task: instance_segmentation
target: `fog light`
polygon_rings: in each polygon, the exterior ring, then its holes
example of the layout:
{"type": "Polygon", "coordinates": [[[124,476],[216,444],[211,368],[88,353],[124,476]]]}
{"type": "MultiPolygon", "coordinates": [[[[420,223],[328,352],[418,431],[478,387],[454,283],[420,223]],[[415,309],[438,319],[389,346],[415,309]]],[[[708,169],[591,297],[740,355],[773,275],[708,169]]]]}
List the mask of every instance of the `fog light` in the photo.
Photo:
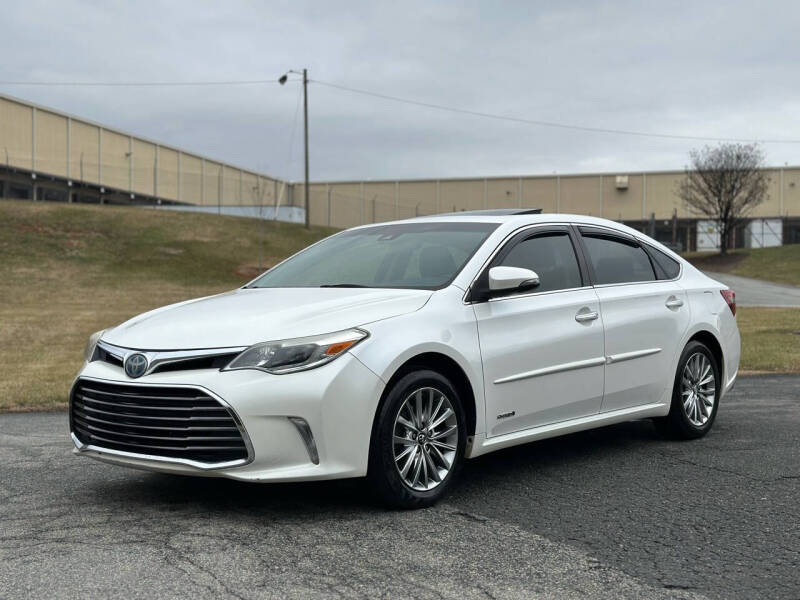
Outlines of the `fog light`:
{"type": "Polygon", "coordinates": [[[296,427],[307,449],[310,459],[315,465],[319,464],[319,457],[317,449],[311,429],[306,420],[300,417],[287,417],[296,427]]]}

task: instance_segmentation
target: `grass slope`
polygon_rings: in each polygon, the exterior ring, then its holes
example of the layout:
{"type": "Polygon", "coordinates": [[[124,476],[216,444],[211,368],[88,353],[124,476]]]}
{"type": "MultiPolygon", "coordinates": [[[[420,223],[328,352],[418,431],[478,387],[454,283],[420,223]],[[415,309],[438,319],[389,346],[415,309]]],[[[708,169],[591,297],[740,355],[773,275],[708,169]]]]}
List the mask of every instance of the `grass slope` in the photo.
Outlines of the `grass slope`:
{"type": "Polygon", "coordinates": [[[91,332],[112,326],[146,310],[185,299],[213,294],[237,287],[277,261],[334,231],[326,228],[313,228],[310,232],[297,225],[240,218],[109,206],[59,205],[0,200],[0,362],[3,366],[0,382],[0,410],[64,408],[70,383],[80,367],[84,343],[91,332]]]}
{"type": "Polygon", "coordinates": [[[800,373],[800,309],[795,308],[738,307],[737,318],[742,340],[742,348],[741,369],[746,371],[769,372],[800,373]]]}
{"type": "Polygon", "coordinates": [[[730,252],[728,256],[724,257],[719,254],[699,253],[690,253],[683,256],[700,269],[766,280],[778,283],[794,285],[800,285],[800,244],[794,244],[770,248],[748,249],[741,249],[730,252]]]}

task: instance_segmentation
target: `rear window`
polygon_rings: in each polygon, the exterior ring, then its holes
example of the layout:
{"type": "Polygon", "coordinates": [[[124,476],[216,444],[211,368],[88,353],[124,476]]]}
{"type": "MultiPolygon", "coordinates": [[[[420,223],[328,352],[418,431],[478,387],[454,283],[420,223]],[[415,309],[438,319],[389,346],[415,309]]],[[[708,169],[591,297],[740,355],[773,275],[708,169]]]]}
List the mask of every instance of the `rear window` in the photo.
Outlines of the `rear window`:
{"type": "Polygon", "coordinates": [[[599,285],[647,281],[652,281],[656,279],[650,260],[646,252],[639,246],[635,242],[616,237],[583,233],[583,237],[595,275],[595,283],[599,285]]]}

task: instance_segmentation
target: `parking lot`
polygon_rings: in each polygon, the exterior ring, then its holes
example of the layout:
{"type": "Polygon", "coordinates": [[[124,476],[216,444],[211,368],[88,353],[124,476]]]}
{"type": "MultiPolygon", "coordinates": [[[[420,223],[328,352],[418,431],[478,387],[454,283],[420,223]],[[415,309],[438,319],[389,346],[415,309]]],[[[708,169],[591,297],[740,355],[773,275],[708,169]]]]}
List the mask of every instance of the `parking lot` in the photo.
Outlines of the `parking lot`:
{"type": "Polygon", "coordinates": [[[360,481],[265,486],[137,472],[71,456],[65,413],[8,414],[0,416],[0,597],[196,597],[300,597],[311,593],[329,597],[513,598],[526,595],[539,597],[658,598],[797,598],[800,588],[800,377],[796,376],[745,377],[721,406],[715,428],[704,440],[679,443],[660,440],[648,422],[634,422],[506,450],[467,463],[460,486],[436,508],[414,512],[386,512],[365,499],[360,481]]]}
{"type": "Polygon", "coordinates": [[[766,281],[722,273],[706,272],[708,276],[725,284],[736,291],[737,304],[741,306],[774,307],[800,307],[800,287],[774,283],[766,281]]]}

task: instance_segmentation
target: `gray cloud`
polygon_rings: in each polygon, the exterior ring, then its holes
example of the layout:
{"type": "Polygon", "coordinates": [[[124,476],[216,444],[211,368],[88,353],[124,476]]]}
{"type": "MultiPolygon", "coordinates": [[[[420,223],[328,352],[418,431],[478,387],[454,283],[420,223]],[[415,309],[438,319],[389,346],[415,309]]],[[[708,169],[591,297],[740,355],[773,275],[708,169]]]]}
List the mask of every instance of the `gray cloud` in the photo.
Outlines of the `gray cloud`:
{"type": "MultiPolygon", "coordinates": [[[[702,2],[483,2],[277,2],[60,2],[5,2],[0,79],[79,81],[262,79],[276,77],[289,68],[309,67],[312,78],[397,96],[499,114],[600,127],[719,137],[800,138],[800,81],[796,75],[800,52],[795,29],[800,13],[799,3],[702,2]]],[[[311,84],[310,97],[312,179],[392,178],[681,168],[694,142],[570,131],[494,121],[360,96],[311,84]]],[[[299,91],[298,84],[280,85],[192,88],[78,88],[4,87],[2,91],[228,161],[296,180],[302,176],[300,122],[292,129],[299,91]]],[[[772,164],[797,163],[798,145],[766,145],[767,158],[772,164]]]]}

